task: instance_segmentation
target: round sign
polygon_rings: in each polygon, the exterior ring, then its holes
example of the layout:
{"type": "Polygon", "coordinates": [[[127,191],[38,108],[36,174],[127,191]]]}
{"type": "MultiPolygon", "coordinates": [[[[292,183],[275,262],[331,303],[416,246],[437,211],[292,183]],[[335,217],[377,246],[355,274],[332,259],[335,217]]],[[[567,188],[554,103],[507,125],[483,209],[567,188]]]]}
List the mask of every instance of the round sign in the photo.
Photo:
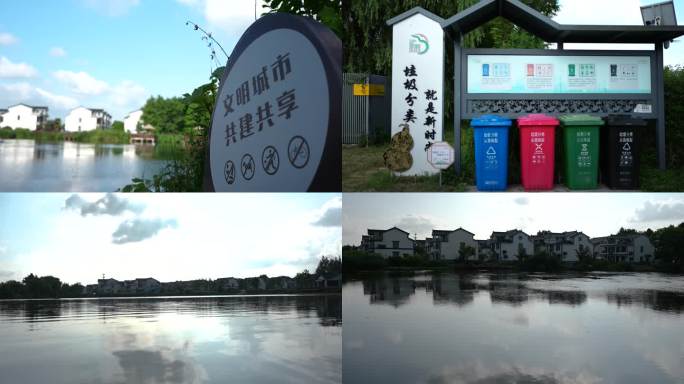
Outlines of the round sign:
{"type": "Polygon", "coordinates": [[[321,24],[308,18],[286,14],[270,14],[264,16],[249,27],[233,50],[218,93],[210,130],[208,158],[205,174],[205,189],[211,191],[259,192],[264,191],[298,192],[307,191],[341,191],[341,42],[331,31],[321,24]]]}
{"type": "Polygon", "coordinates": [[[455,152],[453,147],[447,142],[434,142],[428,150],[427,157],[428,161],[434,168],[439,169],[446,169],[454,162],[455,156],[455,152]]]}

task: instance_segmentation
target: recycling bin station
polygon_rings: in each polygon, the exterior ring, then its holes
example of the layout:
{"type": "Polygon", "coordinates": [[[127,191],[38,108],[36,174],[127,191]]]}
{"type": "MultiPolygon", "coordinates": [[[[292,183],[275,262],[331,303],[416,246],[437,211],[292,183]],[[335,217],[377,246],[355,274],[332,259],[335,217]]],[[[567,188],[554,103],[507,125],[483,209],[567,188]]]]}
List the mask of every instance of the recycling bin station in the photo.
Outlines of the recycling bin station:
{"type": "Polygon", "coordinates": [[[474,130],[475,164],[475,171],[477,189],[481,191],[501,191],[507,189],[508,147],[508,139],[509,129],[512,124],[512,120],[494,115],[484,115],[471,120],[471,126],[474,130]]]}
{"type": "Polygon", "coordinates": [[[555,130],[559,123],[558,119],[542,114],[530,114],[517,119],[517,123],[520,130],[520,143],[521,177],[523,187],[527,191],[552,190],[553,186],[555,146],[555,130]]]}
{"type": "Polygon", "coordinates": [[[640,173],[639,167],[640,151],[640,139],[642,130],[648,125],[646,120],[625,115],[610,115],[605,118],[606,126],[602,141],[602,180],[611,189],[638,189],[640,173]]]}
{"type": "Polygon", "coordinates": [[[596,189],[598,184],[600,128],[604,123],[602,118],[588,115],[566,115],[559,118],[563,129],[564,168],[564,180],[566,185],[571,189],[596,189]]]}

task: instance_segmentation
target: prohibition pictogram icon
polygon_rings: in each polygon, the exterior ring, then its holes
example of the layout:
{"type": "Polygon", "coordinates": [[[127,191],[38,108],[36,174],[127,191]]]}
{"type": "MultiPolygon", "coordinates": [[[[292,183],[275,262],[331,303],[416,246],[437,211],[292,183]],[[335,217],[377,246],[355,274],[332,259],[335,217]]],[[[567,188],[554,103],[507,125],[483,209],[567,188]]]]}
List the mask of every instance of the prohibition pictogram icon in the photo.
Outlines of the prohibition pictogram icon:
{"type": "Polygon", "coordinates": [[[305,167],[308,163],[310,156],[310,149],[308,144],[306,140],[301,136],[294,136],[290,141],[288,145],[288,158],[291,164],[296,168],[301,169],[305,167]]]}
{"type": "Polygon", "coordinates": [[[241,172],[243,176],[246,180],[250,180],[253,178],[255,171],[255,163],[253,158],[250,154],[246,154],[242,157],[241,164],[241,172]]]}
{"type": "Polygon", "coordinates": [[[225,163],[224,170],[224,176],[227,183],[232,185],[235,181],[235,168],[234,163],[230,160],[225,163]]]}
{"type": "Polygon", "coordinates": [[[270,145],[265,147],[262,153],[262,165],[265,172],[269,175],[273,175],[278,172],[279,166],[279,155],[275,147],[270,145]]]}

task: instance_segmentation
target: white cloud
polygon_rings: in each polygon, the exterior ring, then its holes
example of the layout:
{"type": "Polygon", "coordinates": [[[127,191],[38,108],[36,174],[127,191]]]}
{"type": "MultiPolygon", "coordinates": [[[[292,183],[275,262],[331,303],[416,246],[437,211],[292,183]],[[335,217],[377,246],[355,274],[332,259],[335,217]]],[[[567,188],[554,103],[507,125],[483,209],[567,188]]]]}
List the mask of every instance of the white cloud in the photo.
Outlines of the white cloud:
{"type": "Polygon", "coordinates": [[[18,42],[18,38],[9,33],[0,33],[0,45],[10,45],[14,44],[18,42]]]}
{"type": "Polygon", "coordinates": [[[89,95],[98,95],[102,94],[108,90],[109,86],[106,82],[96,79],[87,73],[82,71],[80,72],[75,72],[63,70],[54,72],[54,77],[66,85],[75,93],[89,95]]]}
{"type": "Polygon", "coordinates": [[[37,75],[37,70],[28,64],[24,63],[15,63],[11,61],[3,55],[0,59],[0,78],[29,78],[33,77],[37,75]]]}
{"type": "Polygon", "coordinates": [[[54,57],[65,57],[67,54],[66,50],[61,47],[53,47],[49,52],[50,55],[54,57]]]}
{"type": "Polygon", "coordinates": [[[55,106],[61,109],[70,109],[75,107],[79,105],[79,102],[74,98],[68,96],[60,95],[55,94],[47,91],[40,88],[36,88],[35,91],[46,103],[41,103],[50,106],[55,106]]]}
{"type": "Polygon", "coordinates": [[[31,105],[44,105],[50,107],[50,116],[54,117],[58,116],[57,111],[61,111],[75,107],[79,104],[77,100],[71,97],[50,92],[41,88],[35,87],[28,83],[24,82],[18,83],[0,84],[0,105],[4,106],[16,104],[22,102],[31,105]]]}
{"type": "Polygon", "coordinates": [[[144,87],[132,81],[126,80],[111,89],[111,100],[114,105],[121,108],[132,109],[137,108],[144,104],[145,100],[147,99],[148,93],[144,87]]]}
{"type": "Polygon", "coordinates": [[[85,5],[90,8],[102,14],[113,17],[125,15],[131,9],[138,5],[141,2],[138,0],[82,0],[85,5]]]}

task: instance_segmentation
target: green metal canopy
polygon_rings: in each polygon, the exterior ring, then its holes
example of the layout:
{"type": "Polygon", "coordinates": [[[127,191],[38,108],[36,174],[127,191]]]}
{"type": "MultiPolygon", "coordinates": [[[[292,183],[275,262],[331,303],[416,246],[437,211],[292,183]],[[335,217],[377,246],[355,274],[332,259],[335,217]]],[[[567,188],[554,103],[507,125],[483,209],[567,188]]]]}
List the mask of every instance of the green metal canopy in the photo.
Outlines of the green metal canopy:
{"type": "Polygon", "coordinates": [[[658,43],[672,40],[684,34],[684,26],[643,26],[565,25],[559,24],[539,12],[517,0],[481,0],[480,2],[442,22],[442,27],[446,30],[456,34],[465,34],[499,16],[503,17],[547,42],[570,43],[658,43]]]}

